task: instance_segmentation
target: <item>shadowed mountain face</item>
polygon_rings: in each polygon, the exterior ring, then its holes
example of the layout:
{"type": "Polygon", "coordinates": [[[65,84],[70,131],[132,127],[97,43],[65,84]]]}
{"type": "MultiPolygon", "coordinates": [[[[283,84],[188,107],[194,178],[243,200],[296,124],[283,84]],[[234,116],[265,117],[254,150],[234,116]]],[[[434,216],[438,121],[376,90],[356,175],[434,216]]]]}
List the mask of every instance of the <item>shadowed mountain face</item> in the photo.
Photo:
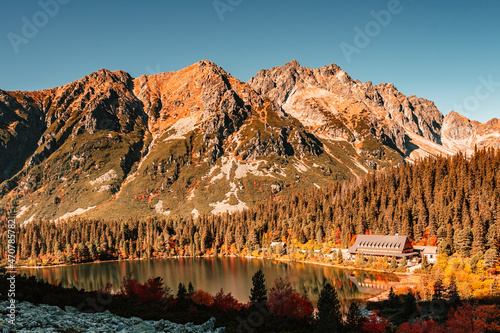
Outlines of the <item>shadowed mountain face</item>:
{"type": "Polygon", "coordinates": [[[76,216],[118,218],[199,214],[241,210],[276,193],[314,186],[321,187],[333,181],[351,178],[426,156],[471,151],[476,147],[500,147],[500,125],[496,118],[483,125],[452,112],[445,118],[431,101],[401,94],[392,84],[373,85],[355,80],[334,64],[317,69],[302,68],[296,61],[268,70],[262,70],[247,83],[241,82],[210,61],[204,60],[179,71],[132,78],[126,72],[102,70],[62,87],[34,92],[0,92],[0,207],[22,221],[44,218],[55,219],[76,216]]]}

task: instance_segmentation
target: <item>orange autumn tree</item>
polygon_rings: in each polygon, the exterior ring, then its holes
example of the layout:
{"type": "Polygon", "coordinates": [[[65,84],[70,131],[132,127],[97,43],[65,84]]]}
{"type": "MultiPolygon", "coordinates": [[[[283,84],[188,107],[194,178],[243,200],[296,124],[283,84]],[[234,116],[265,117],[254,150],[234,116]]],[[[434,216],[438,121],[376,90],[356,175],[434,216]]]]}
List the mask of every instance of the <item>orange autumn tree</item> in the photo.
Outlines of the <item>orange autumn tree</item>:
{"type": "Polygon", "coordinates": [[[209,293],[201,289],[196,291],[195,292],[194,294],[190,296],[194,303],[201,305],[210,306],[214,303],[214,298],[209,293]]]}

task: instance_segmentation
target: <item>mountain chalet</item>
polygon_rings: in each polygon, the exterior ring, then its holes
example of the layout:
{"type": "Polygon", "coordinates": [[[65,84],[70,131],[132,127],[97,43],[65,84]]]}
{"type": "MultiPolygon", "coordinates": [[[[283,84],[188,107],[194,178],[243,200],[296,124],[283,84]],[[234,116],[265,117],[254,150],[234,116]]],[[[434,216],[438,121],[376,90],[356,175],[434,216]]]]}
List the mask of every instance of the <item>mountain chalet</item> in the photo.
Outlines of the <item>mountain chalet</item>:
{"type": "MultiPolygon", "coordinates": [[[[368,256],[396,258],[398,261],[404,257],[409,261],[407,262],[413,261],[414,263],[419,262],[424,253],[419,249],[413,247],[408,237],[396,235],[392,236],[374,235],[357,235],[355,243],[348,250],[351,258],[354,259],[359,255],[368,256]]],[[[435,247],[425,247],[427,251],[435,247]]]]}

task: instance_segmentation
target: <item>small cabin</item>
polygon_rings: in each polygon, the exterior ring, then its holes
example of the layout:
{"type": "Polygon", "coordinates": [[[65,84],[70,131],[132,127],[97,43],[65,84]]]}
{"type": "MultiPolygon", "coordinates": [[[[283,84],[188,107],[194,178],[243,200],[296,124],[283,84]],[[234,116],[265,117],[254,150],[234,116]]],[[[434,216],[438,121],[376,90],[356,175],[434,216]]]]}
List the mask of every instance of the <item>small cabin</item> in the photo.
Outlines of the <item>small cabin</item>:
{"type": "Polygon", "coordinates": [[[427,262],[432,264],[436,263],[437,259],[437,247],[435,246],[415,246],[414,249],[419,252],[421,257],[425,257],[427,260],[427,262]]]}

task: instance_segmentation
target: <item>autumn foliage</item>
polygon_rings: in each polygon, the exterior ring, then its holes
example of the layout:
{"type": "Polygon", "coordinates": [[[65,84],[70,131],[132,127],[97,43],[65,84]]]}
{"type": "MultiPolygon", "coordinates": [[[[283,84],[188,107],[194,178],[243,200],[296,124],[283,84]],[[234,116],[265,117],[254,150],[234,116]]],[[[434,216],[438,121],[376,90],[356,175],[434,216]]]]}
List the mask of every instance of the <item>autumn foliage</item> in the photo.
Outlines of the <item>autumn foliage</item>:
{"type": "Polygon", "coordinates": [[[132,299],[136,299],[144,303],[152,305],[162,305],[167,298],[171,297],[169,288],[163,286],[163,282],[161,278],[149,278],[145,283],[138,283],[130,274],[123,278],[123,285],[121,288],[120,293],[132,299]]]}
{"type": "Polygon", "coordinates": [[[486,305],[474,306],[468,303],[451,311],[450,311],[446,325],[449,332],[463,333],[470,332],[500,332],[500,308],[496,305],[486,305]]]}
{"type": "Polygon", "coordinates": [[[276,316],[282,317],[299,318],[307,318],[311,317],[313,310],[312,304],[305,296],[301,295],[292,289],[291,285],[288,279],[279,278],[275,280],[275,285],[270,289],[268,303],[267,301],[267,306],[270,313],[276,316]]]}
{"type": "Polygon", "coordinates": [[[199,305],[210,306],[214,303],[214,299],[212,295],[205,291],[200,289],[200,290],[195,291],[195,293],[191,296],[191,300],[195,303],[199,305]]]}
{"type": "Polygon", "coordinates": [[[412,323],[403,323],[398,329],[397,333],[444,333],[447,331],[436,322],[432,320],[425,321],[419,320],[412,323]]]}
{"type": "Polygon", "coordinates": [[[219,292],[217,293],[213,299],[213,304],[210,306],[214,309],[219,311],[223,311],[236,310],[238,311],[242,309],[243,305],[234,298],[231,294],[232,293],[225,294],[222,288],[221,288],[219,292]]]}
{"type": "Polygon", "coordinates": [[[375,311],[366,319],[362,328],[364,333],[365,332],[378,333],[385,332],[389,325],[390,324],[388,320],[382,316],[379,316],[379,312],[375,311]]]}

